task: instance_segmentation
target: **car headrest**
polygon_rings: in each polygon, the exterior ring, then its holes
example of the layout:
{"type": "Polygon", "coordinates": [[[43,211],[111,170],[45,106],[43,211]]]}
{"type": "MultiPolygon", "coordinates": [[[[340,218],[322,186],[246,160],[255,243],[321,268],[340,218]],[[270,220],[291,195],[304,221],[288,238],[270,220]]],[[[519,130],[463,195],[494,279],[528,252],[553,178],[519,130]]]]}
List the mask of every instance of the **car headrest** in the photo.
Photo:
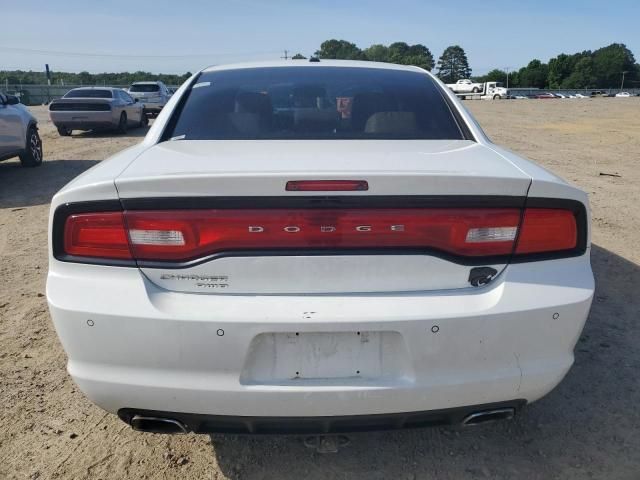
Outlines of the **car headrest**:
{"type": "Polygon", "coordinates": [[[363,131],[368,120],[374,113],[395,111],[398,109],[395,101],[386,94],[370,92],[372,93],[366,93],[358,94],[354,96],[352,111],[352,126],[355,131],[363,131]]]}
{"type": "Polygon", "coordinates": [[[268,95],[257,92],[241,92],[236,95],[234,113],[252,113],[264,116],[272,116],[273,110],[271,100],[268,95]]]}
{"type": "Polygon", "coordinates": [[[321,133],[330,133],[336,129],[339,121],[339,113],[335,110],[298,109],[294,111],[294,129],[299,132],[303,132],[312,133],[316,132],[321,133]]]}
{"type": "Polygon", "coordinates": [[[364,133],[373,134],[394,134],[409,135],[418,131],[415,112],[391,111],[393,112],[377,112],[370,116],[366,122],[364,129],[364,133]]]}
{"type": "Polygon", "coordinates": [[[322,108],[327,96],[325,88],[319,86],[309,85],[293,88],[292,94],[293,106],[299,108],[322,108]]]}

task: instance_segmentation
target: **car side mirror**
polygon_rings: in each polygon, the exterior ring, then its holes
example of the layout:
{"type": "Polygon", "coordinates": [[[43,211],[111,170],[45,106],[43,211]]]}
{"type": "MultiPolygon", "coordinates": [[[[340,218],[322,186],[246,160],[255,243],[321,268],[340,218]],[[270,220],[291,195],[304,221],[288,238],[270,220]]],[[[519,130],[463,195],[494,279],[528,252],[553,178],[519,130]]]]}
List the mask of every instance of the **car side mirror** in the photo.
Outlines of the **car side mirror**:
{"type": "Polygon", "coordinates": [[[8,95],[7,98],[7,105],[16,105],[20,103],[20,101],[18,97],[13,95],[8,95]]]}

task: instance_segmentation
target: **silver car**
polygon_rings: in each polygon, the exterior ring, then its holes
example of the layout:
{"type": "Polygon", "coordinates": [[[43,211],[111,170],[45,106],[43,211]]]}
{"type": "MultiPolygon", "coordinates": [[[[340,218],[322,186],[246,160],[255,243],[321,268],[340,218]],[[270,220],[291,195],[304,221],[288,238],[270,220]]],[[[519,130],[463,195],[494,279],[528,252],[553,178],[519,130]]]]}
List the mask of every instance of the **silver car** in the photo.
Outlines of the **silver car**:
{"type": "Polygon", "coordinates": [[[146,113],[154,115],[159,113],[168,101],[172,94],[163,82],[159,81],[145,81],[141,82],[136,82],[131,85],[128,90],[129,94],[143,104],[145,109],[146,113]]]}
{"type": "Polygon", "coordinates": [[[0,161],[18,156],[23,167],[33,167],[41,165],[43,157],[41,141],[38,132],[36,119],[25,106],[20,103],[17,97],[0,93],[0,161]]]}
{"type": "Polygon", "coordinates": [[[53,101],[49,107],[50,118],[61,136],[68,136],[75,130],[115,129],[121,133],[126,133],[129,127],[138,126],[142,127],[148,125],[148,120],[144,112],[144,106],[122,89],[106,87],[84,87],[71,90],[60,99],[53,101]]]}

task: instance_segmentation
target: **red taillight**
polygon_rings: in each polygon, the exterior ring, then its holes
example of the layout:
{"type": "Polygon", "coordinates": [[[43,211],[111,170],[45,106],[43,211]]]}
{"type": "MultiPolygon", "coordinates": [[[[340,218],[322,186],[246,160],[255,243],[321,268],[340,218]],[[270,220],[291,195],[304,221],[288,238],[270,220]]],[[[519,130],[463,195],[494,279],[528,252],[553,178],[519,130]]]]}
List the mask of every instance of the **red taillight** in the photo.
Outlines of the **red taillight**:
{"type": "Polygon", "coordinates": [[[286,185],[286,190],[289,191],[364,191],[368,190],[368,182],[361,180],[304,180],[302,181],[288,181],[286,185]]]}
{"type": "Polygon", "coordinates": [[[568,210],[536,208],[527,208],[525,212],[515,254],[523,254],[553,252],[573,249],[577,246],[578,234],[576,220],[574,213],[568,210]]]}
{"type": "Polygon", "coordinates": [[[287,250],[316,250],[331,251],[369,249],[432,251],[438,251],[461,257],[480,257],[503,256],[512,254],[521,255],[567,251],[578,247],[578,230],[574,213],[569,210],[541,208],[526,209],[520,228],[521,210],[516,208],[353,208],[349,209],[236,209],[135,211],[71,214],[64,223],[63,254],[88,258],[180,262],[231,251],[287,250]]]}
{"type": "Polygon", "coordinates": [[[124,224],[124,214],[120,212],[106,212],[104,213],[87,213],[71,215],[66,219],[64,231],[64,250],[66,254],[76,256],[84,257],[122,259],[132,259],[128,243],[127,234],[124,224]]]}
{"type": "Polygon", "coordinates": [[[520,215],[519,209],[300,209],[246,210],[233,210],[132,211],[125,214],[134,257],[143,260],[160,260],[183,261],[216,253],[235,250],[302,249],[336,250],[345,249],[402,248],[433,249],[464,256],[504,255],[511,253],[520,215]]]}

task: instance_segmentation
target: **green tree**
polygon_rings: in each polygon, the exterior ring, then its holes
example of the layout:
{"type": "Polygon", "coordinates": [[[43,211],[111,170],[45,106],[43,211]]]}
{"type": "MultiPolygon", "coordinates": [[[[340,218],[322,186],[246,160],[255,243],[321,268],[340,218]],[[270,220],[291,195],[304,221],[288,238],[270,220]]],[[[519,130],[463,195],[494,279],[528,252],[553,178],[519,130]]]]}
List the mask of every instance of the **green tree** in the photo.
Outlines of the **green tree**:
{"type": "Polygon", "coordinates": [[[81,71],[77,76],[77,80],[80,84],[85,85],[93,85],[94,83],[94,77],[90,73],[86,71],[81,71]]]}
{"type": "Polygon", "coordinates": [[[379,62],[390,62],[390,56],[389,47],[381,44],[374,44],[364,50],[364,54],[367,60],[379,62]]]}
{"type": "Polygon", "coordinates": [[[457,45],[446,47],[438,62],[438,72],[437,73],[438,77],[446,83],[455,83],[457,80],[471,77],[471,71],[466,54],[463,48],[457,45]]]}
{"type": "Polygon", "coordinates": [[[300,53],[296,53],[292,58],[292,60],[303,60],[308,58],[306,57],[300,53]]]}
{"type": "Polygon", "coordinates": [[[630,82],[637,78],[638,73],[633,54],[624,44],[619,44],[615,43],[597,50],[593,52],[593,73],[596,78],[596,86],[600,88],[609,88],[619,86],[621,81],[623,71],[627,72],[626,77],[630,82]]]}
{"type": "MultiPolygon", "coordinates": [[[[501,82],[506,84],[507,76],[507,72],[499,69],[494,69],[482,76],[474,77],[474,81],[482,83],[487,82],[501,82]]],[[[510,77],[510,79],[510,85],[512,82],[510,77]]]]}
{"type": "Polygon", "coordinates": [[[519,86],[535,88],[545,88],[547,85],[547,79],[549,70],[548,65],[543,63],[537,59],[533,59],[527,66],[520,69],[518,73],[519,82],[519,86]]]}
{"type": "Polygon", "coordinates": [[[560,88],[576,89],[589,88],[595,87],[596,82],[596,78],[593,72],[593,59],[589,56],[584,56],[578,60],[574,66],[572,71],[569,76],[562,80],[560,88]]]}
{"type": "Polygon", "coordinates": [[[408,65],[414,65],[424,69],[430,71],[434,68],[435,62],[431,51],[425,46],[421,44],[410,45],[406,52],[402,63],[408,65]]]}
{"type": "Polygon", "coordinates": [[[434,62],[433,55],[427,47],[421,44],[409,45],[404,42],[396,42],[388,46],[376,43],[363,51],[366,60],[418,66],[427,70],[431,70],[434,66],[434,62]]]}
{"type": "Polygon", "coordinates": [[[319,58],[330,59],[341,59],[358,60],[365,59],[364,53],[353,43],[343,40],[330,39],[321,44],[320,49],[315,53],[319,58]]]}

